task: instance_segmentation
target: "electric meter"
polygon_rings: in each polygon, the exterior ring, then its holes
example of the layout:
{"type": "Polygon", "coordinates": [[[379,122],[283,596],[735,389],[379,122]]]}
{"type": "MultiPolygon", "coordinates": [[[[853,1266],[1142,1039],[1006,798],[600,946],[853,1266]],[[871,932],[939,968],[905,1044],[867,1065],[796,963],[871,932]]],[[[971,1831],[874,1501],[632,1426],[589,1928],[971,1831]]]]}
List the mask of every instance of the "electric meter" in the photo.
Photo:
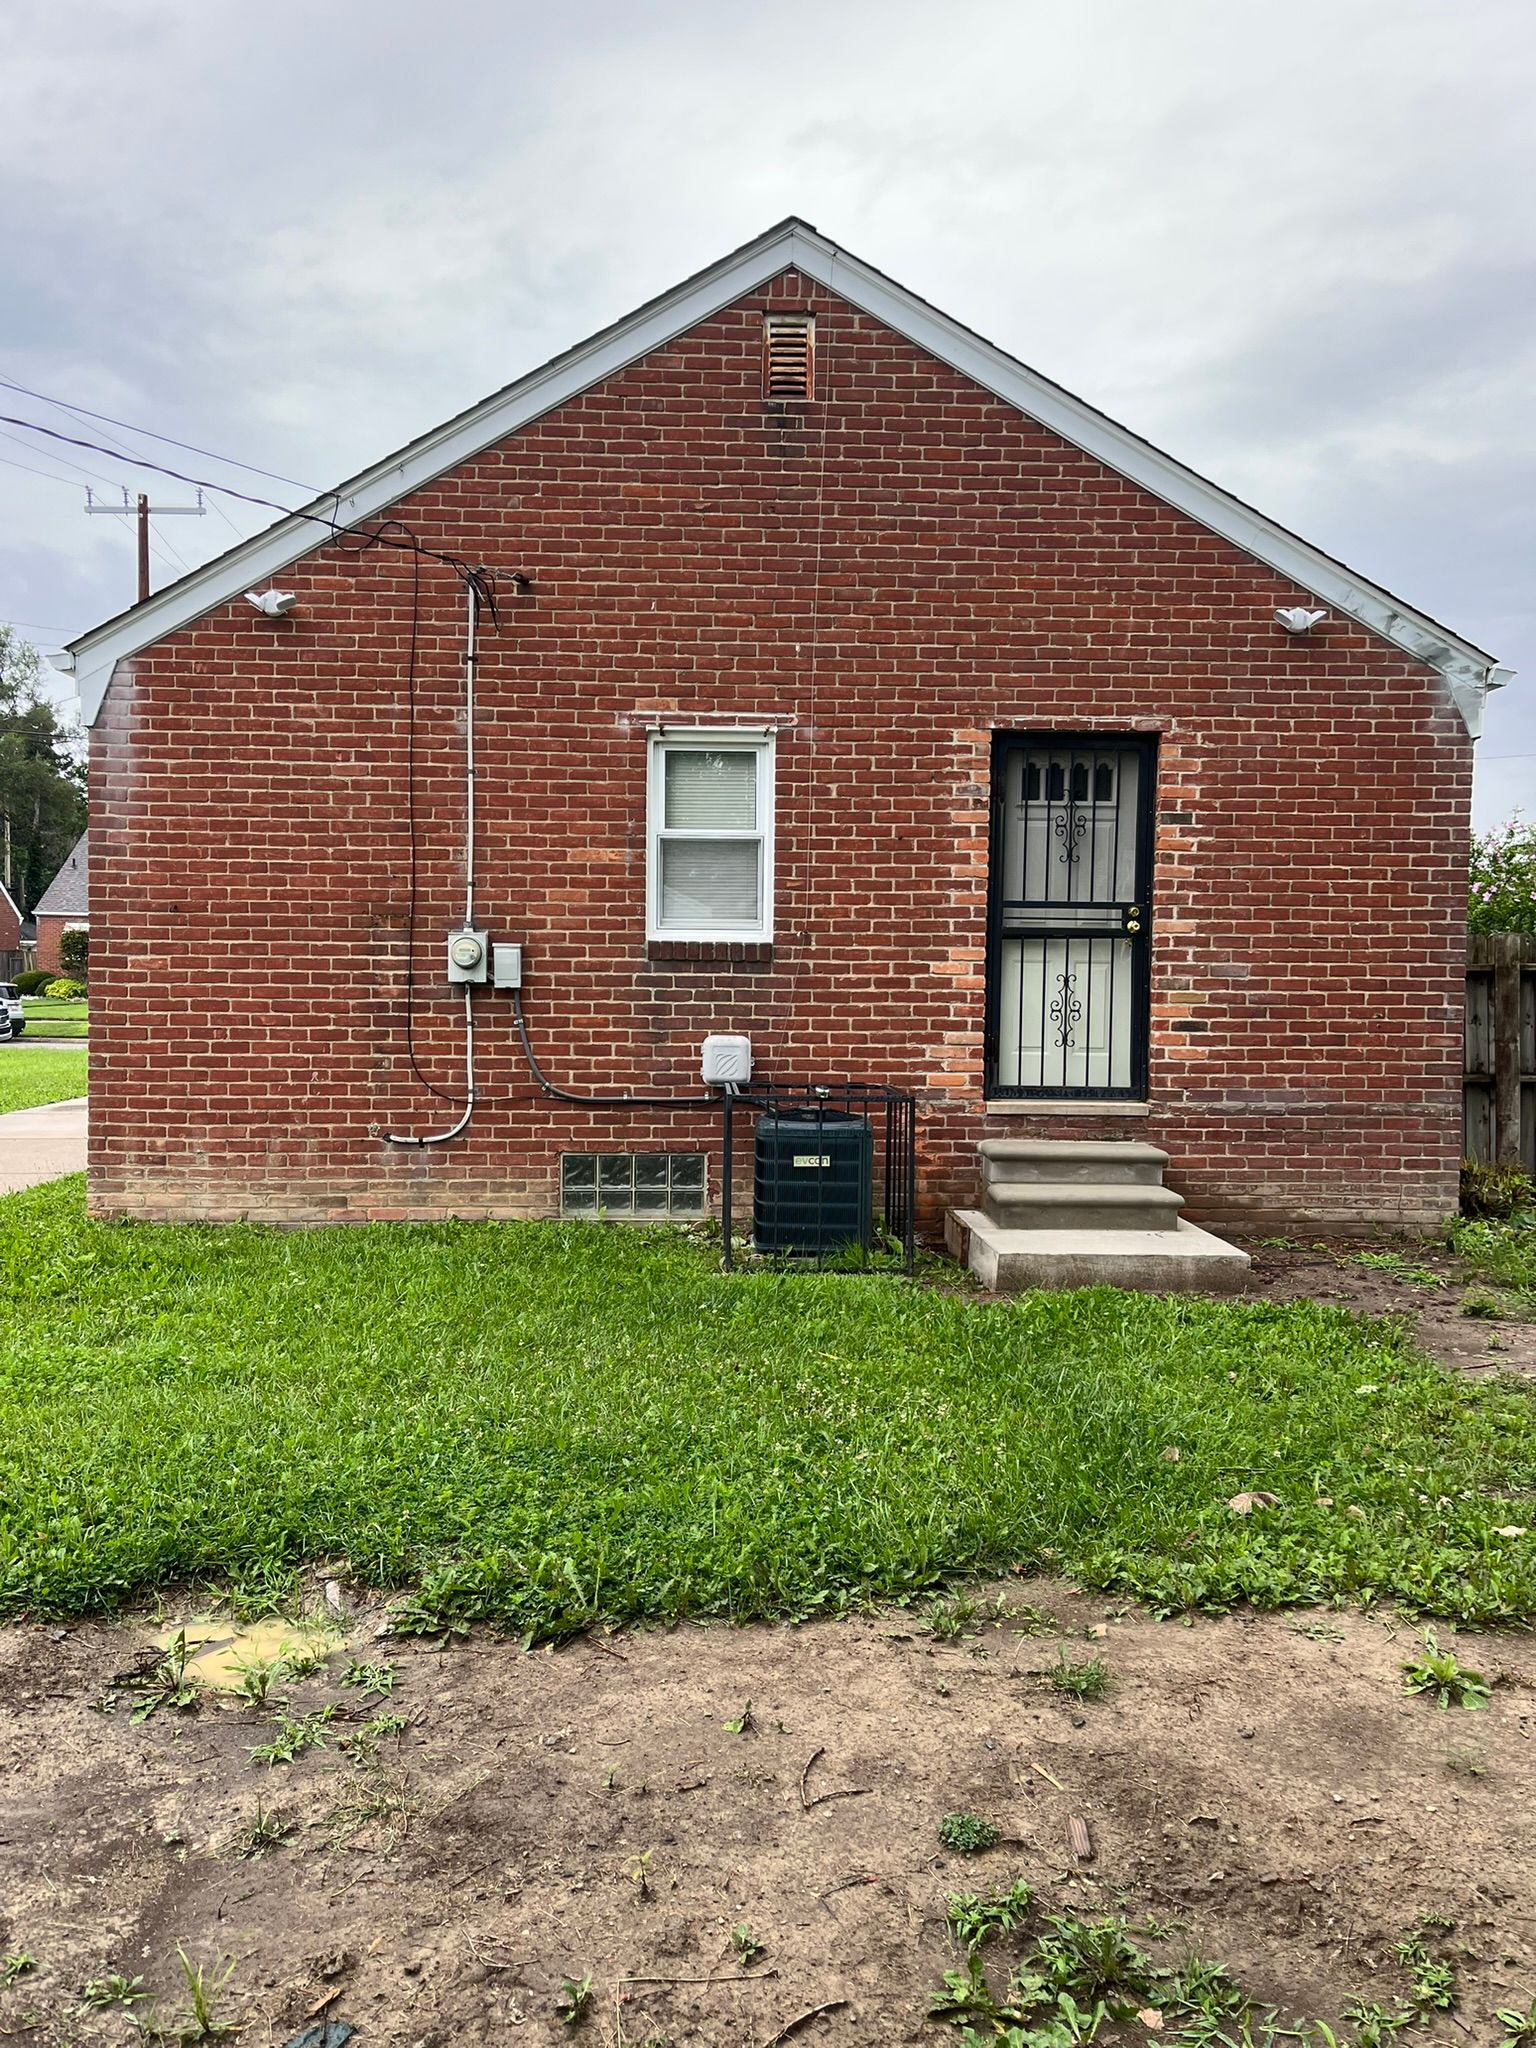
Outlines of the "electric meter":
{"type": "Polygon", "coordinates": [[[488,938],[485,932],[466,928],[449,933],[447,945],[447,977],[450,983],[483,983],[487,980],[488,957],[488,938]]]}

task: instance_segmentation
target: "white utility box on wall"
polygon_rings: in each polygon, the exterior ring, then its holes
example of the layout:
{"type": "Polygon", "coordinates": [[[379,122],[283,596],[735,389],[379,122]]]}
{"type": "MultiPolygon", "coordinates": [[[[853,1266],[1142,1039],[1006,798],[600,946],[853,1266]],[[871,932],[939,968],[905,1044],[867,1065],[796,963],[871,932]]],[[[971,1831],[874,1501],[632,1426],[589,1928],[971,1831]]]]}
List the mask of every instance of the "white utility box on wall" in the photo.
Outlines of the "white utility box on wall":
{"type": "Polygon", "coordinates": [[[722,1086],[728,1083],[741,1085],[750,1081],[752,1070],[751,1039],[744,1035],[711,1033],[705,1037],[702,1044],[701,1070],[704,1083],[709,1086],[722,1086]]]}

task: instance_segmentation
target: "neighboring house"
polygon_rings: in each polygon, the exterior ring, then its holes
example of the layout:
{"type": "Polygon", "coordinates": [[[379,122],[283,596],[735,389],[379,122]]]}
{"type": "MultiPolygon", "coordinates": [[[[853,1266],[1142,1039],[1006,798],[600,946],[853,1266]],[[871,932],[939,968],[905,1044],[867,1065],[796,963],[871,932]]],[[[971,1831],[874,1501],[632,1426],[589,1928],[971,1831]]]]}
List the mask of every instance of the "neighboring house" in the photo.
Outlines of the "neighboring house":
{"type": "Polygon", "coordinates": [[[81,835],[35,907],[35,965],[59,975],[65,972],[61,956],[62,939],[66,930],[89,930],[89,831],[81,835]]]}
{"type": "Polygon", "coordinates": [[[23,919],[20,908],[4,885],[0,882],[0,980],[11,979],[22,970],[23,919]]]}
{"type": "Polygon", "coordinates": [[[1434,1224],[1456,1206],[1466,863],[1472,748],[1493,658],[1056,387],[799,222],[789,222],[74,644],[90,746],[96,876],[90,1201],[97,1214],[294,1220],[557,1214],[563,1177],[576,1207],[599,1154],[622,1205],[664,1214],[697,1207],[701,1156],[718,1193],[719,1119],[712,1110],[552,1101],[532,1083],[505,989],[448,986],[445,946],[465,915],[464,564],[492,571],[497,608],[478,636],[475,923],[521,947],[527,1030],[550,1079],[575,1094],[697,1097],[704,1034],[749,1033],[760,1075],[889,1083],[917,1095],[920,1212],[926,1235],[977,1194],[979,1140],[1020,1135],[1155,1140],[1193,1214],[1222,1223],[1434,1224]],[[449,1131],[463,1116],[466,1001],[474,1018],[475,1111],[461,1137],[421,1149],[388,1138],[449,1131]]]}

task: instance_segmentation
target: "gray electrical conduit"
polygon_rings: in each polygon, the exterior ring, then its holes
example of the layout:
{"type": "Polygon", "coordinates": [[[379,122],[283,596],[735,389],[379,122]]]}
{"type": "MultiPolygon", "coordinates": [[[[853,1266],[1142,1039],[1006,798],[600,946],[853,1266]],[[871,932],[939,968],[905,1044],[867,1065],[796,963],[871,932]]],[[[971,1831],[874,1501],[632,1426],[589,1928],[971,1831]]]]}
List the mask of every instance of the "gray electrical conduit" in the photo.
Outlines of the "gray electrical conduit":
{"type": "MultiPolygon", "coordinates": [[[[481,598],[476,576],[485,571],[466,573],[465,717],[466,725],[466,868],[465,929],[473,928],[474,921],[476,835],[475,693],[477,662],[477,629],[481,598]]],[[[474,1053],[473,983],[464,984],[465,1024],[466,1103],[462,1115],[451,1128],[421,1136],[384,1132],[384,1142],[397,1146],[419,1149],[448,1142],[460,1136],[472,1120],[477,1100],[474,1053]]],[[[406,944],[414,943],[414,933],[409,933],[406,944]]]]}

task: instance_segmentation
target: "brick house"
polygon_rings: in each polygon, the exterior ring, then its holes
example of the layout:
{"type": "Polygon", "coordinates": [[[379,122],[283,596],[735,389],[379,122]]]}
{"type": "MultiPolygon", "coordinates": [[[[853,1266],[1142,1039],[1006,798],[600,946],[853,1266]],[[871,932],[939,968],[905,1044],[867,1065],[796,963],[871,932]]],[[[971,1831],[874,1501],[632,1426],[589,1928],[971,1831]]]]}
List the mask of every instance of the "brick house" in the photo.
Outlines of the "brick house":
{"type": "Polygon", "coordinates": [[[65,932],[75,930],[89,931],[90,903],[89,830],[75,844],[39,900],[34,914],[36,926],[35,965],[58,975],[75,972],[64,968],[61,951],[65,932]]]}
{"type": "Polygon", "coordinates": [[[4,884],[0,882],[0,978],[9,978],[21,971],[23,919],[20,908],[4,884]]]}
{"type": "Polygon", "coordinates": [[[1459,1148],[1464,889],[1472,752],[1492,658],[1062,391],[807,227],[792,220],[74,644],[91,743],[95,902],[90,1200],[96,1214],[288,1220],[551,1215],[590,1208],[598,1157],[611,1210],[686,1215],[718,1194],[719,1119],[712,1109],[555,1101],[534,1083],[504,989],[449,984],[445,945],[466,917],[465,642],[477,609],[473,925],[523,949],[521,1003],[539,1064],[573,1095],[699,1098],[699,1044],[708,1032],[748,1034],[759,1074],[888,1082],[917,1096],[919,1212],[925,1235],[976,1197],[979,1141],[1028,1136],[1155,1141],[1193,1215],[1218,1223],[1435,1224],[1454,1208],[1459,1148]],[[467,1007],[477,1097],[460,1136],[423,1147],[389,1140],[452,1130],[465,1110],[467,1007]],[[485,565],[495,614],[469,597],[462,567],[485,565]]]}

